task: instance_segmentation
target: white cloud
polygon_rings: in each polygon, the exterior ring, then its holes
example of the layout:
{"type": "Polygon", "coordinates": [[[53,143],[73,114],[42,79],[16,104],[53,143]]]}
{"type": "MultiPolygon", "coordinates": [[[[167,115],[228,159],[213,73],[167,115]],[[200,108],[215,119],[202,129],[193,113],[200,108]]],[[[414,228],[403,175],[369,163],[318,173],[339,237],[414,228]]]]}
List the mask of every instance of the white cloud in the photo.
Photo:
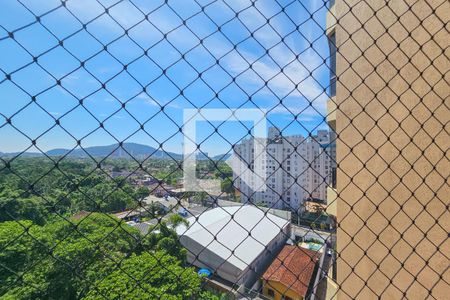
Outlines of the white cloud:
{"type": "MultiPolygon", "coordinates": [[[[280,98],[286,98],[284,104],[289,110],[279,104],[272,112],[290,114],[301,114],[304,118],[318,116],[326,114],[326,104],[327,96],[323,88],[316,79],[328,68],[323,65],[323,59],[311,48],[306,51],[298,50],[306,48],[300,46],[301,40],[294,44],[295,49],[290,49],[280,41],[279,35],[266,25],[262,30],[253,36],[260,44],[272,46],[279,43],[270,50],[269,55],[258,59],[254,53],[244,50],[234,50],[221,60],[221,65],[231,74],[250,86],[261,88],[264,84],[264,81],[268,81],[267,87],[271,89],[264,88],[260,92],[273,98],[273,106],[268,106],[269,109],[278,104],[280,98]],[[253,71],[248,71],[250,62],[253,71]],[[293,99],[292,102],[286,99],[293,99]]],[[[275,15],[281,8],[277,5],[270,5],[266,2],[260,1],[255,5],[260,12],[252,7],[245,10],[246,19],[251,19],[243,22],[250,28],[257,26],[261,18],[269,18],[275,15]]],[[[270,24],[279,32],[288,32],[285,25],[277,18],[272,18],[270,24]]],[[[310,9],[315,10],[323,4],[322,0],[313,0],[310,9]]],[[[215,48],[221,48],[222,41],[216,40],[215,48]]],[[[238,0],[229,2],[233,7],[238,6],[238,0]]],[[[239,8],[248,7],[241,2],[239,8]]],[[[306,32],[305,35],[310,37],[312,33],[306,32]]]]}
{"type": "MultiPolygon", "coordinates": [[[[303,53],[296,59],[301,50],[301,40],[292,43],[296,49],[291,50],[283,44],[279,44],[270,50],[270,58],[266,56],[259,59],[251,49],[243,50],[238,48],[221,60],[221,66],[234,76],[238,76],[239,80],[250,88],[261,87],[268,81],[268,87],[274,92],[276,97],[267,89],[263,89],[268,97],[273,97],[273,104],[277,104],[279,98],[293,99],[293,101],[286,100],[286,106],[293,112],[311,116],[318,115],[315,109],[322,115],[326,114],[326,103],[327,97],[319,83],[315,81],[316,73],[310,74],[323,64],[322,58],[311,49],[303,53]],[[238,75],[249,68],[247,59],[252,65],[253,72],[248,72],[238,75]],[[308,106],[311,101],[312,107],[308,106]],[[242,59],[242,55],[247,60],[242,59]]],[[[243,23],[250,29],[254,30],[264,24],[266,19],[271,17],[270,25],[279,33],[290,32],[280,18],[271,18],[281,10],[277,2],[257,1],[255,5],[257,9],[251,6],[251,1],[235,0],[224,1],[237,11],[247,8],[242,14],[243,23]]],[[[95,21],[109,30],[121,29],[108,18],[113,18],[125,28],[129,28],[142,20],[143,16],[131,3],[124,2],[110,9],[110,17],[99,19],[95,21]]],[[[67,6],[77,17],[86,22],[104,13],[104,9],[96,1],[84,0],[68,0],[67,6]]],[[[180,22],[179,18],[173,18],[166,12],[159,9],[158,13],[151,14],[151,22],[163,31],[179,26],[180,22]]],[[[280,42],[280,36],[266,24],[263,28],[255,32],[254,38],[263,45],[270,47],[280,42]]],[[[217,33],[206,40],[205,44],[209,50],[221,56],[231,49],[230,44],[217,33]]],[[[175,31],[168,37],[178,45],[184,45],[188,48],[192,47],[192,35],[184,35],[175,31]]],[[[156,101],[143,92],[135,98],[151,106],[159,106],[156,101]]],[[[136,27],[132,33],[151,39],[153,33],[136,27]]],[[[313,12],[323,5],[323,0],[311,0],[308,6],[313,12]]],[[[273,110],[280,113],[291,113],[281,106],[273,110]]],[[[148,11],[145,2],[139,2],[138,7],[144,11],[148,11]]],[[[177,103],[170,103],[166,106],[177,108],[181,108],[177,103]]],[[[310,37],[312,33],[304,32],[305,36],[310,37]]],[[[66,78],[71,80],[76,78],[66,78]]]]}
{"type": "Polygon", "coordinates": [[[133,103],[142,102],[148,105],[153,106],[159,106],[157,102],[155,100],[150,98],[145,92],[141,93],[137,96],[134,98],[137,100],[131,100],[130,103],[133,103]]]}
{"type": "Polygon", "coordinates": [[[79,80],[80,78],[79,76],[72,73],[73,74],[70,74],[64,77],[64,80],[67,82],[71,82],[79,80]]]}
{"type": "MultiPolygon", "coordinates": [[[[308,113],[318,115],[314,108],[318,110],[322,115],[326,113],[326,103],[327,97],[324,90],[310,73],[320,66],[320,57],[311,50],[301,55],[297,61],[295,55],[290,52],[284,51],[275,51],[271,52],[271,59],[266,57],[255,62],[251,68],[256,72],[246,72],[238,76],[242,72],[249,67],[238,55],[229,56],[224,60],[226,69],[235,76],[249,84],[262,85],[262,79],[268,82],[268,87],[274,92],[272,93],[265,89],[267,95],[275,97],[273,93],[280,98],[295,98],[288,106],[290,110],[299,112],[303,110],[301,103],[312,104],[313,108],[308,109],[308,113]],[[273,61],[279,62],[279,68],[273,61]],[[280,67],[284,68],[282,73],[280,67]]],[[[246,53],[246,57],[252,54],[246,53]]],[[[286,110],[281,107],[280,111],[286,110]]],[[[278,98],[274,100],[278,103],[278,98]]]]}
{"type": "Polygon", "coordinates": [[[134,98],[134,100],[132,100],[128,103],[132,103],[131,104],[140,102],[146,104],[150,106],[156,107],[160,107],[164,105],[167,107],[176,108],[182,108],[181,106],[174,102],[167,103],[159,102],[158,102],[150,97],[150,96],[143,92],[134,98]]]}
{"type": "Polygon", "coordinates": [[[309,3],[310,11],[313,12],[317,11],[319,9],[324,6],[325,2],[327,2],[328,1],[320,0],[310,0],[309,3]]]}

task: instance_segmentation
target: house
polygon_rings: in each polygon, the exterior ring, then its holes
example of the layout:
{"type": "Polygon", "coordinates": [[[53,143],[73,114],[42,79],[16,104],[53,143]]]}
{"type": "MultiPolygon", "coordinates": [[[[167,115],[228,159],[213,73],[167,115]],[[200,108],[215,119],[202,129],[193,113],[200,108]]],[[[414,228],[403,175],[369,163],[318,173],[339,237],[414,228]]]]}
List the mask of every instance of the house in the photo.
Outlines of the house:
{"type": "Polygon", "coordinates": [[[155,197],[155,196],[150,195],[145,198],[144,197],[144,202],[148,205],[155,205],[158,209],[162,210],[165,214],[171,211],[176,212],[175,207],[180,204],[178,199],[174,197],[167,196],[162,198],[155,197]]]}
{"type": "Polygon", "coordinates": [[[221,207],[208,210],[195,217],[188,218],[189,227],[181,226],[177,227],[180,242],[188,251],[187,259],[189,263],[199,268],[206,268],[210,270],[223,282],[227,282],[232,289],[239,291],[250,288],[255,284],[283,246],[290,233],[290,222],[284,219],[269,213],[253,205],[221,207]]]}
{"type": "Polygon", "coordinates": [[[131,221],[127,222],[127,224],[139,230],[143,235],[147,235],[151,229],[151,232],[156,233],[157,229],[156,231],[154,228],[159,222],[158,219],[150,219],[152,220],[136,223],[138,222],[131,221]]]}
{"type": "Polygon", "coordinates": [[[326,201],[315,198],[308,198],[304,203],[304,207],[307,212],[317,213],[321,213],[326,211],[327,206],[326,201]]]}
{"type": "Polygon", "coordinates": [[[145,178],[139,178],[133,179],[133,184],[137,186],[142,186],[155,188],[156,186],[159,182],[156,178],[148,176],[143,177],[145,178]]]}
{"type": "Polygon", "coordinates": [[[124,170],[116,171],[112,170],[110,174],[110,175],[112,178],[123,177],[127,178],[133,175],[133,172],[128,171],[124,170]]]}
{"type": "Polygon", "coordinates": [[[296,245],[285,245],[284,247],[272,263],[262,276],[263,295],[275,300],[301,300],[306,299],[312,277],[316,264],[320,257],[318,252],[303,248],[296,245]]]}
{"type": "Polygon", "coordinates": [[[115,213],[114,216],[121,220],[128,221],[136,219],[144,215],[146,215],[147,212],[143,209],[142,208],[138,208],[138,209],[122,211],[122,212],[115,213]]]}
{"type": "Polygon", "coordinates": [[[172,186],[164,184],[158,183],[153,183],[148,186],[150,190],[150,193],[158,197],[162,197],[170,195],[175,188],[172,186]]]}

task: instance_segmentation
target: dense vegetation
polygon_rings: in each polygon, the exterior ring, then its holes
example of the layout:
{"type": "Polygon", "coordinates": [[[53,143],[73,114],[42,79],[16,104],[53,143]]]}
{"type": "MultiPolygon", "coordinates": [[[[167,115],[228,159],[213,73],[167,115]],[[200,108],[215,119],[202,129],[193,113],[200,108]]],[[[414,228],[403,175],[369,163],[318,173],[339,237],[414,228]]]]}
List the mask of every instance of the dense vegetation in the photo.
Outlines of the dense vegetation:
{"type": "MultiPolygon", "coordinates": [[[[46,158],[20,158],[8,163],[0,159],[0,222],[4,221],[22,219],[32,220],[36,224],[44,225],[46,218],[58,215],[72,215],[80,210],[110,213],[122,211],[131,208],[136,208],[140,200],[150,192],[147,188],[136,188],[131,185],[128,178],[122,177],[110,178],[111,171],[119,171],[134,172],[139,171],[139,167],[135,161],[123,159],[107,160],[98,165],[87,159],[66,159],[57,163],[46,158]]],[[[163,182],[173,184],[179,182],[182,176],[179,164],[171,160],[151,160],[145,162],[141,171],[144,174],[150,174],[163,182]]],[[[233,192],[232,172],[230,167],[224,162],[198,161],[198,178],[217,178],[222,180],[222,191],[230,196],[233,192]]],[[[195,196],[201,198],[200,194],[195,196]]]]}
{"type": "MultiPolygon", "coordinates": [[[[149,191],[134,187],[122,177],[111,179],[106,172],[99,170],[96,164],[81,160],[69,160],[56,164],[43,158],[27,158],[0,165],[0,299],[219,299],[220,296],[202,289],[202,281],[193,268],[186,266],[186,250],[181,245],[173,228],[184,222],[183,218],[176,215],[155,227],[150,234],[144,236],[137,230],[129,226],[109,213],[123,210],[135,206],[149,191]],[[86,215],[73,215],[81,210],[96,212],[86,215]]],[[[107,168],[128,168],[130,165],[111,165],[107,168]]]]}
{"type": "Polygon", "coordinates": [[[201,290],[201,279],[192,268],[184,266],[186,252],[179,243],[174,231],[164,224],[158,225],[159,232],[143,236],[138,231],[114,218],[104,214],[95,213],[85,218],[55,221],[42,226],[36,225],[29,221],[9,221],[0,223],[0,282],[0,293],[2,299],[214,299],[220,299],[216,295],[201,290]]]}
{"type": "Polygon", "coordinates": [[[66,160],[57,164],[43,158],[16,159],[8,168],[3,168],[0,172],[0,221],[23,219],[31,220],[37,224],[43,225],[47,217],[53,218],[55,214],[64,215],[69,215],[82,210],[102,212],[119,212],[131,207],[136,207],[137,202],[146,194],[145,190],[133,188],[124,178],[111,179],[106,171],[98,169],[94,164],[87,161],[66,160]]]}

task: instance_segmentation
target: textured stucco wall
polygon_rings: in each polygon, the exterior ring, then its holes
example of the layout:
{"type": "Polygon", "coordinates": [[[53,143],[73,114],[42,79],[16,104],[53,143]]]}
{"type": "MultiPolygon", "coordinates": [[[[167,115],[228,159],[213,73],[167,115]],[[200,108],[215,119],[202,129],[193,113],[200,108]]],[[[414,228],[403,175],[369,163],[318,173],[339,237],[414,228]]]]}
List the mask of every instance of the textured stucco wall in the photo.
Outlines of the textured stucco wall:
{"type": "Polygon", "coordinates": [[[296,300],[301,300],[304,298],[303,297],[299,295],[299,294],[280,283],[275,281],[268,281],[267,283],[263,282],[263,295],[264,295],[270,298],[268,291],[268,289],[270,289],[274,291],[274,295],[273,300],[283,300],[283,296],[286,296],[296,300]]]}
{"type": "Polygon", "coordinates": [[[337,249],[339,254],[338,267],[339,299],[376,299],[381,295],[383,299],[445,299],[449,294],[450,274],[448,270],[450,249],[448,240],[449,218],[449,136],[450,102],[449,23],[450,5],[448,1],[428,1],[336,0],[336,11],[338,22],[336,29],[338,50],[337,69],[338,74],[336,127],[338,135],[337,144],[338,178],[337,182],[338,202],[337,218],[339,223],[337,249]]]}

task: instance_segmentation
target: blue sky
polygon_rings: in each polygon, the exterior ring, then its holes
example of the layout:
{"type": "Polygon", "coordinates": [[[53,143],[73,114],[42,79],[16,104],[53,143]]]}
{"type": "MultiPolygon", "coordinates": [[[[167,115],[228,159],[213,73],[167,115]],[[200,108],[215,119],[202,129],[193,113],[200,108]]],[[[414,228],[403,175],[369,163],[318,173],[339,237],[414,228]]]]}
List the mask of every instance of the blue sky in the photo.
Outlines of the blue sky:
{"type": "MultiPolygon", "coordinates": [[[[181,152],[182,135],[177,129],[182,125],[183,108],[261,108],[269,110],[268,123],[283,128],[285,134],[303,134],[327,127],[324,121],[327,97],[325,91],[329,84],[329,67],[323,62],[330,55],[324,32],[326,9],[322,0],[304,1],[259,0],[254,3],[244,0],[186,0],[152,1],[144,0],[118,1],[68,0],[64,8],[58,0],[0,0],[0,152],[37,151],[30,147],[30,139],[36,139],[36,146],[43,151],[55,148],[74,148],[79,138],[84,146],[112,144],[118,141],[134,142],[156,146],[162,143],[167,151],[181,152]],[[9,117],[13,126],[5,123],[9,117]],[[103,122],[105,128],[99,128],[99,122],[103,122]],[[34,95],[36,102],[29,104],[34,95]],[[280,98],[287,109],[279,104],[280,98]],[[83,98],[83,106],[78,105],[83,98]]],[[[198,141],[208,138],[200,147],[211,155],[229,151],[230,144],[217,134],[211,135],[215,129],[205,121],[198,125],[198,141]]],[[[219,127],[219,133],[233,144],[246,135],[247,129],[241,124],[234,122],[219,127]]]]}

